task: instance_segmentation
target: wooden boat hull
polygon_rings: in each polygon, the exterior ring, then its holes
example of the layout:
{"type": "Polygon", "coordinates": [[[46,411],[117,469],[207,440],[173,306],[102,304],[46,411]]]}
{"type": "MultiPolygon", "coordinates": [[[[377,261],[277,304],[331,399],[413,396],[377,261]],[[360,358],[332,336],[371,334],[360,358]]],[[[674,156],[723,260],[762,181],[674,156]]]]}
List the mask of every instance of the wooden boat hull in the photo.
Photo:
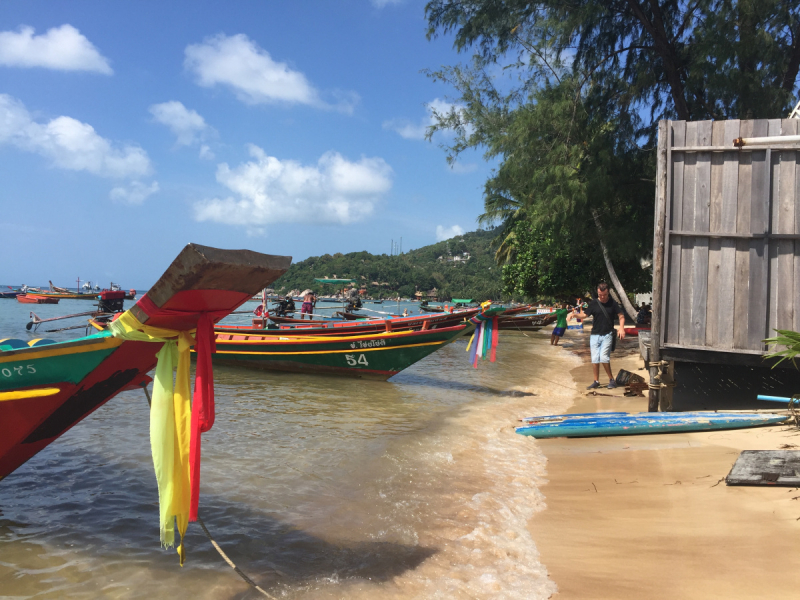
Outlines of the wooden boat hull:
{"type": "Polygon", "coordinates": [[[43,292],[35,294],[46,298],[65,299],[97,300],[100,292],[90,293],[72,293],[50,292],[43,292]]]}
{"type": "MultiPolygon", "coordinates": [[[[0,480],[121,391],[137,387],[149,381],[147,374],[157,363],[156,355],[163,344],[151,342],[123,341],[104,331],[78,340],[57,343],[11,344],[12,340],[2,340],[0,351],[0,480]]],[[[180,330],[194,329],[201,314],[210,312],[216,321],[236,308],[287,270],[290,258],[267,256],[248,251],[225,251],[189,244],[150,291],[130,310],[139,321],[152,326],[180,330]]]]}
{"type": "Polygon", "coordinates": [[[758,413],[683,412],[685,413],[655,413],[574,415],[549,416],[539,421],[532,421],[527,425],[515,428],[517,433],[538,438],[573,437],[594,437],[702,431],[733,429],[777,424],[787,420],[786,415],[758,413]]]}
{"type": "Polygon", "coordinates": [[[421,311],[429,313],[439,313],[444,312],[444,308],[440,306],[422,306],[422,305],[419,307],[421,311]]]}
{"type": "Polygon", "coordinates": [[[246,335],[271,335],[275,336],[298,335],[324,336],[377,333],[383,331],[398,331],[419,330],[426,326],[430,329],[436,329],[453,326],[466,320],[478,313],[479,309],[469,311],[431,315],[421,315],[388,319],[365,320],[360,322],[327,321],[311,324],[307,321],[295,320],[279,329],[264,329],[256,325],[263,324],[263,320],[254,319],[255,327],[219,326],[214,329],[219,332],[232,333],[240,333],[246,335]]]}
{"type": "Polygon", "coordinates": [[[310,337],[276,338],[272,336],[242,336],[216,333],[216,353],[212,355],[213,363],[269,370],[319,374],[340,375],[363,378],[386,380],[466,333],[475,329],[472,323],[465,323],[453,327],[424,331],[392,332],[360,336],[330,337],[310,337]]]}
{"type": "Polygon", "coordinates": [[[0,299],[13,299],[22,294],[24,293],[17,291],[0,291],[0,299]]]}
{"type": "Polygon", "coordinates": [[[31,304],[58,304],[59,298],[48,297],[44,296],[27,294],[21,294],[16,296],[16,300],[20,303],[31,304]]]}

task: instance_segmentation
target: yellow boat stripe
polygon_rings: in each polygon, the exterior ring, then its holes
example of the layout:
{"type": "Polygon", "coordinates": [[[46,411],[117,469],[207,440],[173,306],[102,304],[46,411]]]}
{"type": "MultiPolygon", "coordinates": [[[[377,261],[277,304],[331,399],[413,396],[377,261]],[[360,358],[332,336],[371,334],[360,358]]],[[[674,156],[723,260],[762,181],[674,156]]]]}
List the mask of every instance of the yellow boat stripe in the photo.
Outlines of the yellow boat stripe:
{"type": "Polygon", "coordinates": [[[109,336],[78,345],[71,344],[63,345],[59,344],[57,348],[53,345],[37,346],[12,351],[0,352],[0,364],[11,362],[16,362],[22,360],[32,360],[53,357],[68,354],[76,354],[95,351],[102,349],[116,348],[122,344],[123,340],[109,336]]]}
{"type": "Polygon", "coordinates": [[[293,352],[262,352],[240,351],[217,351],[216,354],[233,354],[256,355],[297,355],[320,354],[343,353],[348,353],[352,354],[373,351],[396,349],[400,349],[438,345],[442,345],[446,341],[430,342],[410,345],[396,346],[385,346],[369,348],[363,348],[336,350],[305,351],[293,352]]]}
{"type": "Polygon", "coordinates": [[[34,389],[18,391],[4,392],[0,392],[0,402],[30,398],[33,398],[51,396],[57,394],[61,391],[59,388],[41,388],[37,389],[34,389]]]}

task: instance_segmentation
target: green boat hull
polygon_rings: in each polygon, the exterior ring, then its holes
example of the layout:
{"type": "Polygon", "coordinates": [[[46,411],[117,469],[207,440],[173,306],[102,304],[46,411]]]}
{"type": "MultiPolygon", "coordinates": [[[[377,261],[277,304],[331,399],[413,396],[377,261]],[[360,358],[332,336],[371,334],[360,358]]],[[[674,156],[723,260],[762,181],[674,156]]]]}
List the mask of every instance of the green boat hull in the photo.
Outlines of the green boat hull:
{"type": "Polygon", "coordinates": [[[217,335],[216,351],[211,357],[215,364],[246,367],[267,370],[337,375],[382,380],[389,378],[474,329],[473,324],[462,324],[454,327],[426,331],[386,333],[343,338],[295,338],[277,339],[273,336],[256,336],[217,335]]]}

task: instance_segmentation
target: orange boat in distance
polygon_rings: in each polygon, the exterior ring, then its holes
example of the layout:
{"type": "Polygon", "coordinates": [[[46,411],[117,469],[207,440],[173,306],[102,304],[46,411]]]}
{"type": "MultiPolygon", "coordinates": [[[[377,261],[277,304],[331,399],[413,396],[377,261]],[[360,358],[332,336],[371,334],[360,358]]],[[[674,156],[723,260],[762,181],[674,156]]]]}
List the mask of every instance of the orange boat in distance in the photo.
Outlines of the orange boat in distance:
{"type": "Polygon", "coordinates": [[[37,304],[58,304],[60,298],[56,297],[42,296],[34,294],[19,294],[16,298],[18,303],[37,304]]]}

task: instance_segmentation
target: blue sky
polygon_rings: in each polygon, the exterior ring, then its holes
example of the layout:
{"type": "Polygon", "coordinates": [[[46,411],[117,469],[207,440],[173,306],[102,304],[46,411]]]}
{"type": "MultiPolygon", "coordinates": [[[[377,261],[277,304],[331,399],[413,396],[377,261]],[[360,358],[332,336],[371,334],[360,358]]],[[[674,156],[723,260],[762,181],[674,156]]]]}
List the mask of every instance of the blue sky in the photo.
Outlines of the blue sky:
{"type": "Polygon", "coordinates": [[[245,248],[302,259],[311,255],[352,251],[389,252],[391,239],[402,238],[405,251],[475,228],[482,206],[482,185],[491,169],[477,153],[466,155],[451,169],[438,145],[422,139],[431,106],[446,110],[454,92],[419,71],[462,61],[449,38],[425,39],[424,1],[353,0],[306,2],[50,2],[5,0],[0,15],[0,229],[5,249],[0,281],[5,284],[71,284],[78,277],[142,288],[149,287],[188,241],[224,248],[245,248]]]}

